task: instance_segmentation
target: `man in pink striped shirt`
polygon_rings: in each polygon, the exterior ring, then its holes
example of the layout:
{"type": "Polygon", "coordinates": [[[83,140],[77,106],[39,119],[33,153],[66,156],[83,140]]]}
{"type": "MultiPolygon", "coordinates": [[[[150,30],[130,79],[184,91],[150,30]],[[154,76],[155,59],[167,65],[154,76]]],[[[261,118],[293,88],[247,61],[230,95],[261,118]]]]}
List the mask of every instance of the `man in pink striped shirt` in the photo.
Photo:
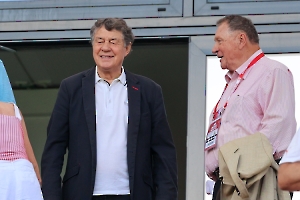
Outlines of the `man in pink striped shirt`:
{"type": "MultiPolygon", "coordinates": [[[[214,39],[215,41],[212,51],[220,60],[221,68],[229,71],[225,76],[226,84],[224,91],[212,112],[209,121],[210,126],[207,132],[205,148],[205,166],[207,175],[214,180],[217,181],[218,157],[218,151],[221,146],[230,141],[258,132],[265,134],[273,147],[274,159],[280,159],[290,142],[296,130],[295,109],[295,99],[293,77],[289,69],[283,64],[268,58],[264,54],[259,45],[259,40],[257,32],[251,20],[238,15],[231,15],[220,19],[217,23],[217,28],[214,39]]],[[[214,199],[216,199],[218,183],[216,183],[214,194],[214,199]]]]}

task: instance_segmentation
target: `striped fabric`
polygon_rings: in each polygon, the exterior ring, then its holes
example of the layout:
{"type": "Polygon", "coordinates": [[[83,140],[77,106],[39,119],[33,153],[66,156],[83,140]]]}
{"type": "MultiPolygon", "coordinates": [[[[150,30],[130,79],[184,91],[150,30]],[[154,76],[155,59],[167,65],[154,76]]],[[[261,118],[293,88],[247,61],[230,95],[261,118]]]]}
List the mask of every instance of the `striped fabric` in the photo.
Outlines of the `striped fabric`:
{"type": "Polygon", "coordinates": [[[14,160],[23,158],[24,159],[28,159],[25,148],[24,141],[24,133],[21,125],[21,121],[15,116],[11,116],[5,115],[0,114],[0,160],[14,161],[14,160]]]}
{"type": "MultiPolygon", "coordinates": [[[[279,159],[284,153],[291,141],[296,131],[295,108],[295,100],[293,76],[289,69],[281,63],[270,59],[266,55],[262,58],[249,69],[245,74],[239,86],[233,94],[234,88],[239,75],[243,72],[251,61],[263,51],[261,49],[254,54],[232,74],[228,73],[225,78],[228,84],[227,88],[220,100],[217,110],[224,106],[230,95],[232,95],[225,110],[222,115],[221,121],[221,125],[218,132],[217,145],[214,149],[205,151],[205,159],[206,173],[210,175],[218,166],[218,151],[220,147],[230,141],[240,138],[259,132],[264,134],[269,140],[273,148],[274,158],[279,159]]],[[[212,124],[212,113],[209,119],[209,124],[212,124]]]]}

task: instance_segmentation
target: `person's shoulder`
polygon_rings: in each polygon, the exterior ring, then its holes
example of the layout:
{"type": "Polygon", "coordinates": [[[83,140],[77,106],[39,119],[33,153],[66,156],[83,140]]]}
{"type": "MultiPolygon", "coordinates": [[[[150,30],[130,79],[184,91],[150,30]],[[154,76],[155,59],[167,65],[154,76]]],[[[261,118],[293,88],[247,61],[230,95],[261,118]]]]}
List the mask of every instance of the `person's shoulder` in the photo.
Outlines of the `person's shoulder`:
{"type": "Polygon", "coordinates": [[[262,59],[262,63],[261,63],[263,66],[262,71],[263,69],[263,73],[268,74],[274,74],[272,75],[279,74],[286,74],[286,77],[292,78],[293,76],[293,75],[289,68],[284,64],[283,63],[273,59],[269,58],[266,56],[262,59]]]}
{"type": "Polygon", "coordinates": [[[136,81],[138,82],[142,85],[157,86],[159,86],[160,87],[158,83],[155,82],[155,81],[148,77],[138,74],[133,73],[126,70],[125,73],[126,73],[127,79],[131,79],[136,81]]]}
{"type": "Polygon", "coordinates": [[[62,80],[62,82],[71,82],[75,81],[79,79],[81,80],[82,78],[86,76],[93,75],[95,72],[95,67],[89,69],[88,70],[82,71],[73,75],[70,76],[62,80]]]}
{"type": "Polygon", "coordinates": [[[288,70],[288,67],[284,64],[283,63],[276,60],[270,58],[266,56],[265,56],[263,60],[264,60],[264,64],[271,70],[279,69],[284,70],[288,70]]]}
{"type": "Polygon", "coordinates": [[[0,114],[9,115],[13,115],[14,111],[14,105],[13,103],[9,103],[0,101],[0,114]]]}

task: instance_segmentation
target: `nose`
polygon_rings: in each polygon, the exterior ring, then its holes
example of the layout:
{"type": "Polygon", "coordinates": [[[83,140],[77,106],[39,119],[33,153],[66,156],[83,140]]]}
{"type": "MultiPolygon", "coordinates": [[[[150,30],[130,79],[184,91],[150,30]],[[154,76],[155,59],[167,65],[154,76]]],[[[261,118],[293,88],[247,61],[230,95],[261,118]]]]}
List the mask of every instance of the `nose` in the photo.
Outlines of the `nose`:
{"type": "Polygon", "coordinates": [[[217,44],[215,43],[212,49],[212,53],[217,54],[218,52],[217,44]]]}
{"type": "Polygon", "coordinates": [[[110,50],[110,45],[109,41],[105,41],[102,46],[101,49],[102,51],[106,51],[110,50]]]}

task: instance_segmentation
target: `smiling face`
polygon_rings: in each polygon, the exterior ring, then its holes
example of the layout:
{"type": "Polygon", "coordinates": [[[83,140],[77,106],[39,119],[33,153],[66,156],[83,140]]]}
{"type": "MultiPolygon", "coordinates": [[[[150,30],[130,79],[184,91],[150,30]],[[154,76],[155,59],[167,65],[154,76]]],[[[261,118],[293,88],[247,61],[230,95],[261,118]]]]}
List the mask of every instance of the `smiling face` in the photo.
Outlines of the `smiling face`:
{"type": "Polygon", "coordinates": [[[97,30],[96,30],[93,38],[94,38],[92,43],[93,49],[93,57],[98,68],[98,72],[108,74],[106,73],[115,74],[119,74],[121,70],[122,64],[125,57],[127,56],[131,49],[131,44],[126,47],[124,42],[124,38],[121,32],[118,31],[114,29],[110,31],[106,30],[105,27],[102,27],[97,30]]]}
{"type": "Polygon", "coordinates": [[[235,71],[239,66],[237,62],[237,61],[240,57],[241,52],[240,47],[240,43],[239,38],[240,32],[238,31],[231,31],[229,28],[227,23],[224,23],[219,26],[218,27],[214,39],[215,43],[213,47],[212,52],[217,55],[218,58],[220,58],[220,62],[222,70],[223,69],[227,69],[230,71],[235,71]]]}

